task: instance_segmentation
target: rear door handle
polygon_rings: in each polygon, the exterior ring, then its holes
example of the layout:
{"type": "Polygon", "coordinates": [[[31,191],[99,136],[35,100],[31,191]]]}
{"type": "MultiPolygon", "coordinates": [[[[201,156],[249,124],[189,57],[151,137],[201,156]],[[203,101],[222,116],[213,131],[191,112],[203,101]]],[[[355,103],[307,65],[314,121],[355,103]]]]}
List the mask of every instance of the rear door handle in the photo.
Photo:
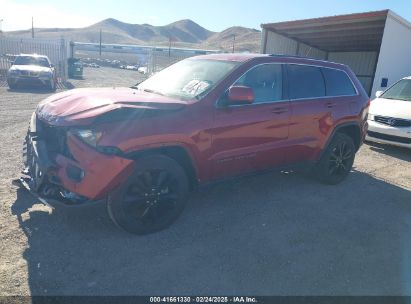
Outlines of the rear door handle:
{"type": "Polygon", "coordinates": [[[288,108],[286,107],[278,107],[271,110],[271,112],[275,114],[280,114],[284,113],[288,111],[288,108]]]}
{"type": "Polygon", "coordinates": [[[326,102],[326,107],[328,108],[332,108],[337,104],[334,102],[326,102]]]}

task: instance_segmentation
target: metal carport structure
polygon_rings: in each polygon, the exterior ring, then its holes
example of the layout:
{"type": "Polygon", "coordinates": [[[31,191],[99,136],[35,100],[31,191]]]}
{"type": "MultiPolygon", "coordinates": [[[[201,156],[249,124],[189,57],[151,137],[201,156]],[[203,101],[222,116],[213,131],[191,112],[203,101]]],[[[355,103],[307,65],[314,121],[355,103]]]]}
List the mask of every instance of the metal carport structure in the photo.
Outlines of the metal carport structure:
{"type": "Polygon", "coordinates": [[[378,11],[309,19],[263,24],[261,25],[263,30],[261,49],[262,53],[295,55],[310,57],[344,63],[351,67],[369,94],[373,94],[376,90],[383,89],[397,80],[411,73],[411,26],[409,22],[389,10],[378,11]],[[394,64],[387,64],[386,60],[394,64]]]}

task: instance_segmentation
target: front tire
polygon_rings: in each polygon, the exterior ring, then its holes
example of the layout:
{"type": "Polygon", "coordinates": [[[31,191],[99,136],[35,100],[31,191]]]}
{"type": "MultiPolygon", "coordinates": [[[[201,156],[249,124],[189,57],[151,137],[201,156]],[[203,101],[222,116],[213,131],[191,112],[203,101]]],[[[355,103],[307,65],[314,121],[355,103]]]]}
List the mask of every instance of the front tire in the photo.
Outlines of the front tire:
{"type": "Polygon", "coordinates": [[[356,150],[352,138],[345,134],[341,133],[336,133],[332,140],[325,151],[320,160],[315,168],[315,173],[318,179],[325,184],[334,185],[343,181],[351,170],[353,165],[356,150]]]}
{"type": "Polygon", "coordinates": [[[50,80],[47,86],[47,87],[51,92],[55,92],[56,90],[56,82],[54,80],[50,80]]]}
{"type": "Polygon", "coordinates": [[[8,81],[7,81],[9,89],[11,90],[15,90],[16,89],[16,85],[8,81]]]}
{"type": "Polygon", "coordinates": [[[189,182],[184,170],[176,161],[168,157],[161,155],[152,155],[136,159],[136,168],[129,178],[108,196],[107,205],[107,210],[110,217],[116,225],[130,233],[141,235],[156,232],[164,229],[171,225],[181,214],[186,204],[186,198],[189,188],[189,182]]]}

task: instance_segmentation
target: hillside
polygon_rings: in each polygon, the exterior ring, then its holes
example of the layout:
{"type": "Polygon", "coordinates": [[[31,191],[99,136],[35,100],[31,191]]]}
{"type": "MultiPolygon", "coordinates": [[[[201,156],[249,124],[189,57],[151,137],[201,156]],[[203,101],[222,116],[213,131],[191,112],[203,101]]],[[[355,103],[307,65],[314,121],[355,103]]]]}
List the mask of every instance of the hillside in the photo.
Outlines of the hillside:
{"type": "MultiPolygon", "coordinates": [[[[170,37],[174,46],[198,48],[206,48],[219,49],[231,51],[234,37],[235,35],[235,51],[242,51],[259,52],[261,31],[237,26],[229,28],[221,32],[213,32],[206,29],[191,20],[187,19],[174,22],[164,26],[155,26],[147,24],[135,24],[125,23],[115,19],[110,18],[84,28],[35,28],[35,36],[41,38],[64,38],[75,41],[82,42],[99,42],[100,32],[100,28],[102,31],[103,43],[135,44],[150,45],[168,45],[170,37]]],[[[22,31],[6,32],[6,36],[23,37],[31,37],[31,30],[24,30],[22,31]]]]}
{"type": "Polygon", "coordinates": [[[235,51],[242,51],[259,52],[260,48],[261,32],[257,30],[243,27],[231,27],[221,32],[214,34],[207,39],[204,44],[216,49],[223,49],[227,51],[232,51],[233,42],[235,45],[235,51]]]}

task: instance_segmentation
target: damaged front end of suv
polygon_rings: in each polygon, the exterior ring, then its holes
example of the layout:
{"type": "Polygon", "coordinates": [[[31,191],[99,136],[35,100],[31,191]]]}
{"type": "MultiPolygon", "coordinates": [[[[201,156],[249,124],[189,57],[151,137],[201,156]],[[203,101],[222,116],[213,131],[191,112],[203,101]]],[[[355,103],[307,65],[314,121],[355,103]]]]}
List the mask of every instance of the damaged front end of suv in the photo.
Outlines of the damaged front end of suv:
{"type": "Polygon", "coordinates": [[[47,202],[58,203],[69,205],[77,205],[100,200],[114,187],[126,177],[132,168],[133,161],[121,156],[121,151],[114,147],[97,147],[96,144],[101,132],[85,129],[52,126],[44,122],[34,113],[31,119],[30,127],[25,139],[24,148],[24,163],[25,167],[21,181],[26,188],[37,194],[47,202]]]}
{"type": "Polygon", "coordinates": [[[123,134],[127,133],[128,123],[132,120],[143,120],[145,116],[163,112],[158,110],[167,110],[179,108],[183,105],[169,103],[164,105],[153,98],[147,98],[147,93],[143,93],[128,88],[96,89],[90,90],[80,89],[54,95],[43,101],[32,115],[23,148],[24,164],[23,176],[18,181],[45,203],[52,206],[59,204],[70,206],[89,205],[96,202],[105,201],[109,192],[125,180],[133,171],[135,160],[130,157],[119,146],[119,141],[110,140],[119,136],[111,133],[123,134]],[[108,101],[107,96],[113,97],[108,101]]]}

